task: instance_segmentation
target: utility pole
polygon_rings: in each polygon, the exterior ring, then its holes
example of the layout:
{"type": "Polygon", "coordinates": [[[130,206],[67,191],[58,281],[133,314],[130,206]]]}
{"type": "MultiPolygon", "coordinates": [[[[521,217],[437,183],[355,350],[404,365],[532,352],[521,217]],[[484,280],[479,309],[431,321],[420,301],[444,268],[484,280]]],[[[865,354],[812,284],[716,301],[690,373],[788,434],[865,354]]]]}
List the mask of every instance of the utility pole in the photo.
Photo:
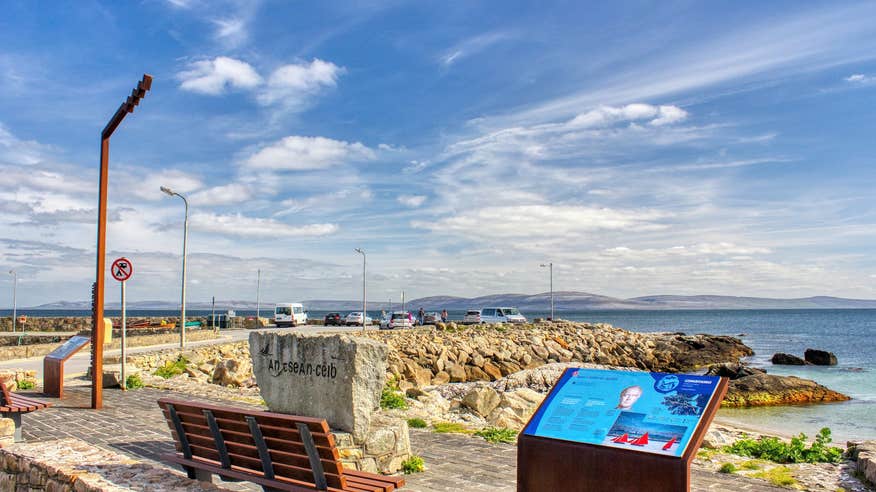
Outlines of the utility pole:
{"type": "Polygon", "coordinates": [[[10,270],[9,272],[13,277],[13,302],[12,325],[12,332],[16,332],[17,320],[17,272],[14,270],[10,270]]]}
{"type": "Polygon", "coordinates": [[[552,272],[552,268],[553,264],[551,262],[547,264],[541,264],[540,267],[548,267],[550,271],[550,295],[551,313],[551,317],[550,319],[553,323],[554,319],[554,300],[553,291],[552,272]]]}
{"type": "Polygon", "coordinates": [[[363,255],[363,305],[362,320],[363,334],[366,329],[367,308],[366,293],[366,255],[365,251],[360,248],[355,248],[354,252],[355,251],[363,255]]]}
{"type": "Polygon", "coordinates": [[[258,269],[257,272],[257,313],[256,326],[258,327],[260,324],[260,269],[258,269]]]}

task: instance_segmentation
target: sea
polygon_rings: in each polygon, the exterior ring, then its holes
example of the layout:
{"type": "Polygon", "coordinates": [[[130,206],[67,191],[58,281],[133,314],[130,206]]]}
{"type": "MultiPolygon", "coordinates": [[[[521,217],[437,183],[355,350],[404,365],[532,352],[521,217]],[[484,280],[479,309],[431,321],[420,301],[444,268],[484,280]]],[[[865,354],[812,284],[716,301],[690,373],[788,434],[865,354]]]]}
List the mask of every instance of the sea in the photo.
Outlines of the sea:
{"type": "MultiPolygon", "coordinates": [[[[876,439],[876,313],[875,309],[815,309],[811,310],[662,310],[556,311],[557,318],[579,321],[608,323],[628,330],[642,332],[683,332],[688,334],[705,333],[738,337],[756,352],[747,362],[777,375],[792,375],[813,380],[852,397],[852,401],[826,404],[736,409],[722,409],[717,416],[722,421],[745,428],[764,429],[790,436],[802,432],[811,438],[823,427],[830,427],[835,442],[857,439],[876,439]],[[773,366],[769,360],[775,352],[784,352],[802,357],[807,347],[831,351],[837,356],[838,365],[829,367],[805,366],[773,366]]],[[[17,312],[31,316],[89,316],[89,311],[25,310],[17,312]]],[[[178,311],[158,310],[129,310],[128,316],[178,316],[178,311]]],[[[531,319],[550,316],[548,311],[523,313],[531,319]]],[[[188,316],[210,316],[210,311],[188,310],[188,316]]],[[[451,320],[460,320],[465,311],[448,311],[451,320]]],[[[310,311],[309,317],[321,319],[328,311],[310,311]]],[[[254,316],[256,311],[238,310],[237,316],[254,316]]],[[[107,316],[119,316],[118,311],[106,310],[107,316]]],[[[270,316],[270,308],[261,310],[261,316],[270,316]]],[[[12,312],[0,310],[0,316],[9,316],[12,312]]],[[[368,313],[377,318],[378,313],[368,313]]]]}

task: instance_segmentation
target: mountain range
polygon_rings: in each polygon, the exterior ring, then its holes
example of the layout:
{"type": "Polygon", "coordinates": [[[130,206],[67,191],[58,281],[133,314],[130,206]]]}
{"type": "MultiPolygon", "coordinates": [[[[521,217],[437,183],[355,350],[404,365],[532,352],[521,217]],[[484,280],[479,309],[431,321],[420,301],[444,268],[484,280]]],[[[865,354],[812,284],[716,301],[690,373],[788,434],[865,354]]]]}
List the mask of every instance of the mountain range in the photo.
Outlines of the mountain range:
{"type": "MultiPolygon", "coordinates": [[[[654,295],[624,299],[574,291],[554,292],[554,303],[556,311],[618,310],[745,309],[876,309],[876,300],[853,299],[823,296],[790,299],[705,295],[682,296],[678,295],[654,295]]],[[[407,310],[416,310],[421,307],[430,311],[445,309],[458,310],[491,306],[513,306],[525,311],[546,311],[550,309],[550,293],[541,293],[532,295],[508,293],[469,298],[449,296],[433,296],[410,300],[406,304],[407,310]]],[[[302,300],[303,304],[309,309],[320,311],[334,310],[349,311],[361,308],[361,300],[302,300]]],[[[36,310],[91,310],[89,301],[59,301],[29,308],[36,310]]],[[[139,301],[127,303],[127,310],[171,310],[179,308],[179,303],[163,301],[139,301]]],[[[216,309],[256,310],[258,304],[254,301],[236,300],[216,301],[216,309]]],[[[187,302],[187,310],[211,310],[211,302],[187,302]]],[[[388,302],[368,302],[369,310],[389,310],[388,302]]],[[[274,302],[261,302],[261,308],[267,310],[272,308],[274,302]]],[[[109,309],[119,309],[118,303],[108,303],[105,307],[109,309]]],[[[291,299],[283,302],[293,302],[297,300],[291,299]]],[[[397,302],[392,308],[399,308],[397,302]]]]}

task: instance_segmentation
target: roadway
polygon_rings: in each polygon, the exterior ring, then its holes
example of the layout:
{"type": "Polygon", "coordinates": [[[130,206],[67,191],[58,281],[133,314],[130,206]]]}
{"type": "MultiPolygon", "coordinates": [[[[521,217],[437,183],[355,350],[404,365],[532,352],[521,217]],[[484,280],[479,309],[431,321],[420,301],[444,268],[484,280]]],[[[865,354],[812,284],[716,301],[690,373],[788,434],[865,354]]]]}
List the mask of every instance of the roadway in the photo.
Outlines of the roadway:
{"type": "MultiPolygon", "coordinates": [[[[304,325],[299,327],[289,328],[283,328],[269,327],[256,330],[248,329],[232,329],[220,331],[220,338],[199,341],[187,342],[186,349],[208,345],[229,343],[247,340],[253,331],[268,331],[278,333],[311,333],[354,332],[362,329],[357,326],[344,327],[340,326],[304,325]]],[[[90,366],[90,346],[89,344],[65,362],[64,369],[65,379],[85,374],[90,366]]],[[[35,370],[40,381],[42,377],[44,356],[22,359],[17,359],[0,362],[0,370],[9,369],[35,370]]],[[[127,348],[127,355],[132,355],[166,349],[179,348],[179,342],[165,344],[131,348],[127,348]]],[[[104,350],[104,356],[120,355],[121,349],[104,350]]],[[[368,328],[370,330],[377,330],[377,326],[368,328]]]]}

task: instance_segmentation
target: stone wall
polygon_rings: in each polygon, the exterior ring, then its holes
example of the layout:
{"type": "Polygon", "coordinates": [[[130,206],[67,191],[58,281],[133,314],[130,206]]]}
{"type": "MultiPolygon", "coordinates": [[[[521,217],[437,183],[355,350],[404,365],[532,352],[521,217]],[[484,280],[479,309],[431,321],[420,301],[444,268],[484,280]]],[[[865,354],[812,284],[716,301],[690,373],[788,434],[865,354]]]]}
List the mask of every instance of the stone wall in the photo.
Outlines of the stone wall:
{"type": "Polygon", "coordinates": [[[0,449],[0,492],[40,491],[55,492],[119,492],[127,490],[170,490],[182,492],[212,490],[225,490],[210,484],[202,484],[178,474],[169,473],[167,469],[158,467],[95,447],[79,440],[69,438],[60,440],[34,443],[19,443],[0,449]]]}
{"type": "MultiPolygon", "coordinates": [[[[92,326],[92,317],[63,317],[47,316],[33,317],[29,316],[24,324],[17,323],[17,331],[36,332],[75,332],[90,331],[92,326]]],[[[129,327],[138,322],[146,321],[157,324],[163,320],[169,323],[178,323],[179,317],[127,317],[127,323],[129,327]]],[[[10,317],[2,317],[0,321],[0,332],[12,331],[12,321],[10,317]]],[[[206,327],[207,317],[196,317],[186,316],[187,322],[199,321],[206,327]]],[[[120,325],[120,317],[109,317],[115,325],[120,325]]]]}
{"type": "MultiPolygon", "coordinates": [[[[66,339],[54,343],[27,345],[0,347],[0,360],[11,360],[42,356],[46,355],[63,343],[66,339]]],[[[156,334],[127,337],[127,348],[171,343],[179,340],[179,333],[173,331],[156,334]]],[[[216,338],[217,336],[212,329],[194,330],[188,329],[187,334],[187,341],[196,341],[216,338]]],[[[120,337],[115,334],[111,343],[105,345],[105,350],[119,349],[121,345],[120,337]]],[[[88,350],[87,347],[81,350],[88,350]]]]}

